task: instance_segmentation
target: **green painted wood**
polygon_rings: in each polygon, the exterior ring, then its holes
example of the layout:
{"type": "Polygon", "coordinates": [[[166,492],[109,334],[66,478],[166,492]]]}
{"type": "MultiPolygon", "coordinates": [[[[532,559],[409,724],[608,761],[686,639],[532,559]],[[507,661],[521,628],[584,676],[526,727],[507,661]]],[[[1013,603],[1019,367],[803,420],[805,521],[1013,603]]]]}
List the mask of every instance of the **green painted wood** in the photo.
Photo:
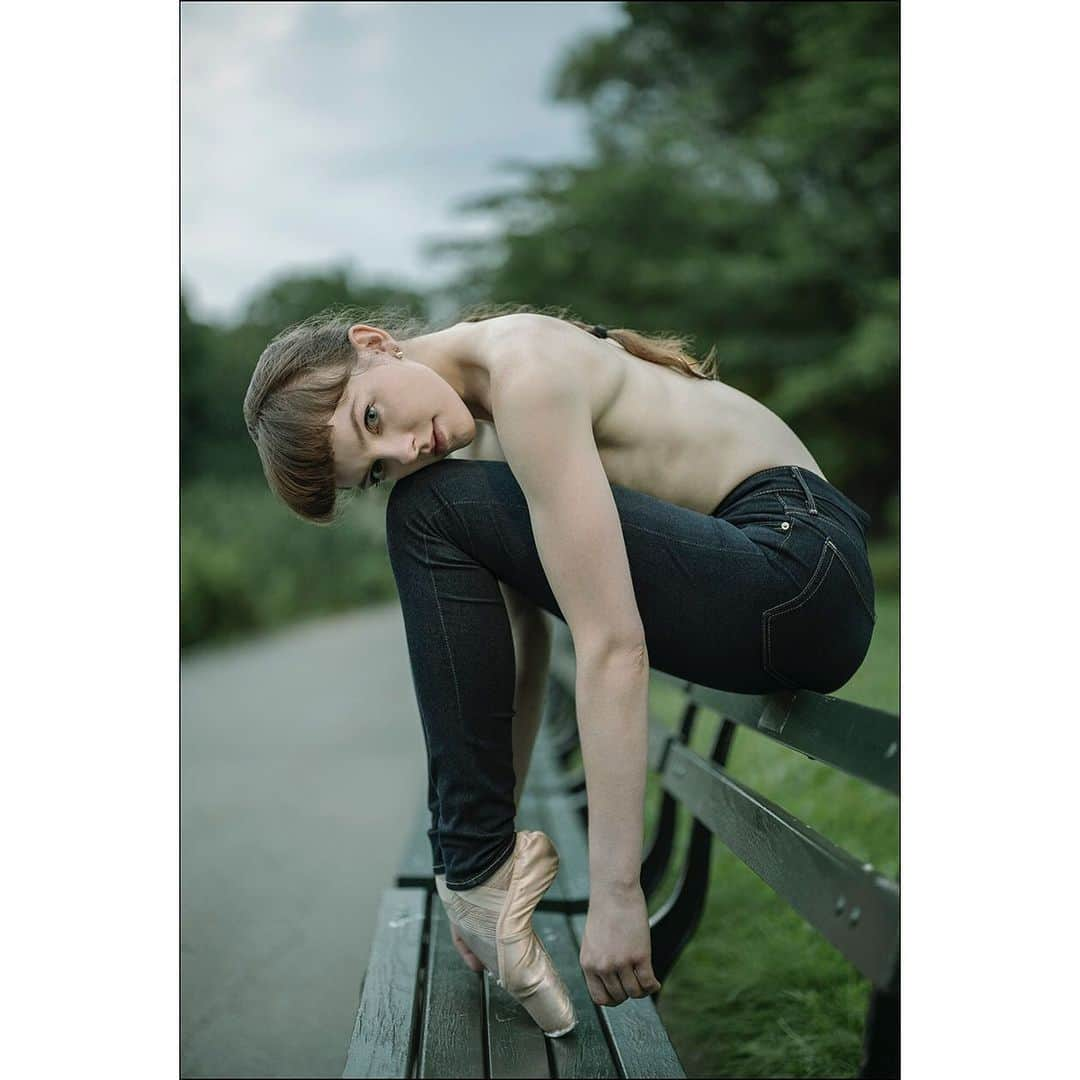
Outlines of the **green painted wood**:
{"type": "Polygon", "coordinates": [[[561,903],[561,910],[580,910],[587,905],[590,887],[588,848],[587,837],[574,800],[550,796],[542,805],[543,817],[543,831],[550,837],[559,855],[559,869],[555,881],[541,902],[541,911],[561,903]],[[550,896],[551,904],[545,903],[550,896]]]}
{"type": "Polygon", "coordinates": [[[668,746],[673,740],[677,740],[676,733],[659,719],[655,714],[650,714],[649,718],[647,752],[647,759],[649,768],[658,772],[663,762],[668,746]]]}
{"type": "Polygon", "coordinates": [[[751,869],[790,904],[876,985],[888,985],[894,977],[896,944],[899,930],[899,885],[855,858],[778,806],[684,746],[671,745],[661,784],[751,869]]]}
{"type": "Polygon", "coordinates": [[[398,887],[434,890],[431,849],[427,834],[430,818],[430,813],[426,805],[426,792],[414,816],[412,825],[406,839],[406,845],[397,871],[395,883],[398,887]]]}
{"type": "MultiPolygon", "coordinates": [[[[898,796],[900,749],[899,717],[895,714],[826,695],[805,691],[764,695],[743,695],[690,684],[687,698],[739,724],[753,729],[782,744],[898,796]]],[[[664,673],[654,672],[654,677],[681,687],[689,684],[664,673]]]]}
{"type": "Polygon", "coordinates": [[[554,794],[566,794],[584,780],[584,771],[579,767],[569,771],[563,768],[558,756],[555,742],[544,736],[542,728],[534,747],[525,791],[539,795],[554,794]]]}
{"type": "Polygon", "coordinates": [[[540,830],[550,837],[560,856],[559,872],[539,904],[539,910],[577,910],[582,896],[587,897],[587,859],[584,892],[581,875],[576,866],[577,854],[583,841],[583,829],[569,817],[574,811],[565,812],[560,810],[561,799],[554,796],[523,796],[516,818],[516,826],[519,831],[540,830]]]}
{"type": "Polygon", "coordinates": [[[565,914],[537,912],[533,918],[533,927],[543,943],[571,996],[577,1018],[576,1028],[567,1035],[547,1040],[549,1053],[554,1066],[552,1075],[562,1078],[601,1077],[615,1077],[619,1075],[607,1043],[597,1007],[592,1001],[578,958],[579,946],[565,914]]]}
{"type": "Polygon", "coordinates": [[[515,828],[520,831],[545,828],[546,820],[544,814],[544,798],[524,793],[518,807],[515,817],[515,828]]]}
{"type": "Polygon", "coordinates": [[[550,793],[561,793],[566,788],[566,775],[558,761],[552,741],[540,732],[534,746],[525,788],[523,794],[531,794],[542,795],[550,793]]]}
{"type": "Polygon", "coordinates": [[[361,998],[347,1057],[343,1077],[408,1077],[413,1064],[413,1050],[418,1032],[417,992],[421,962],[421,951],[426,909],[426,894],[423,890],[391,888],[383,892],[377,914],[375,935],[363,983],[361,998]]]}
{"type": "MultiPolygon", "coordinates": [[[[610,1045],[621,1075],[627,1078],[685,1078],[686,1074],[657,1009],[652,997],[629,999],[617,1006],[596,1006],[600,1018],[607,1031],[610,1045]]],[[[569,923],[579,950],[587,919],[585,913],[569,916],[569,923]]]]}
{"type": "Polygon", "coordinates": [[[483,974],[470,971],[452,942],[449,922],[437,894],[429,894],[429,928],[428,965],[417,1077],[485,1078],[484,1035],[483,974]]]}
{"type": "Polygon", "coordinates": [[[563,635],[559,635],[557,639],[553,638],[549,664],[549,675],[557,679],[568,695],[573,699],[576,692],[576,659],[569,633],[563,635]]]}
{"type": "Polygon", "coordinates": [[[492,1078],[544,1078],[552,1075],[544,1034],[524,1009],[505,990],[498,986],[493,978],[484,976],[487,1051],[490,1073],[492,1078]]]}

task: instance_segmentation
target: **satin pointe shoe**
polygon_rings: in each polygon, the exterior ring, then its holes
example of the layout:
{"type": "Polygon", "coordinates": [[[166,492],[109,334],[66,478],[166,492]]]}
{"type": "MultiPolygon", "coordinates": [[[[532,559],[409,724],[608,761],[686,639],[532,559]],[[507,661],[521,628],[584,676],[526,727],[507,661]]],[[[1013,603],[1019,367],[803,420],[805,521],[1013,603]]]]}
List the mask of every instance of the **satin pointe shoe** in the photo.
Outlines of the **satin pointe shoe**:
{"type": "Polygon", "coordinates": [[[576,1025],[576,1017],[569,992],[532,925],[532,913],[558,873],[559,857],[551,839],[539,829],[516,832],[509,883],[505,890],[483,884],[461,892],[450,891],[439,878],[436,883],[448,915],[462,938],[504,989],[525,1009],[547,1036],[558,1037],[569,1033],[576,1025]],[[466,924],[459,913],[465,904],[479,910],[472,926],[466,924]],[[488,923],[495,916],[494,933],[485,933],[479,926],[486,916],[488,923]]]}

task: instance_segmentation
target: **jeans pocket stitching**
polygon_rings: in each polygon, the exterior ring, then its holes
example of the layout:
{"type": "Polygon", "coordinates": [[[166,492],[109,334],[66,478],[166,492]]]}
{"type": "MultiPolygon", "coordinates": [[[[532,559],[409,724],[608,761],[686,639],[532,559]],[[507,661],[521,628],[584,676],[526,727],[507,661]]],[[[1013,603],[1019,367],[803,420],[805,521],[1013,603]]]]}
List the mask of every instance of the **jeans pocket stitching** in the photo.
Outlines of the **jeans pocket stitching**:
{"type": "Polygon", "coordinates": [[[845,525],[826,515],[819,512],[816,516],[812,516],[804,509],[793,507],[788,512],[794,516],[816,525],[822,530],[826,539],[830,530],[840,533],[853,544],[865,546],[866,542],[864,537],[859,533],[853,532],[845,525]]]}
{"type": "Polygon", "coordinates": [[[865,538],[857,531],[853,532],[846,524],[842,523],[827,515],[819,515],[819,517],[827,527],[839,531],[853,543],[858,545],[865,544],[865,538]]]}
{"type": "Polygon", "coordinates": [[[846,571],[859,597],[871,619],[876,623],[876,613],[872,605],[868,600],[855,574],[840,550],[834,546],[835,553],[846,571]]]}
{"type": "Polygon", "coordinates": [[[831,540],[826,538],[817,564],[810,578],[800,593],[790,600],[775,605],[764,612],[762,617],[763,629],[764,665],[767,671],[789,685],[794,685],[776,669],[772,662],[771,645],[772,641],[771,632],[773,620],[778,616],[788,614],[798,610],[809,602],[825,581],[837,550],[831,540]]]}

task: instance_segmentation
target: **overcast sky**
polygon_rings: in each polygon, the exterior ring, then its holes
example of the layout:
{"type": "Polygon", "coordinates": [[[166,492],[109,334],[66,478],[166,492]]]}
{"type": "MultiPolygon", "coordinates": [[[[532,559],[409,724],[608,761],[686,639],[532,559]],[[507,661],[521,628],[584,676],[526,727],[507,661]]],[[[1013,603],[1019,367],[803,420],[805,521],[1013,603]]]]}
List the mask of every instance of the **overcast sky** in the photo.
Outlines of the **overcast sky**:
{"type": "Polygon", "coordinates": [[[582,160],[589,155],[584,109],[579,104],[549,104],[546,92],[563,51],[589,33],[609,32],[627,19],[618,3],[182,3],[181,8],[181,275],[196,315],[231,318],[253,290],[285,270],[311,269],[346,260],[362,275],[387,273],[402,283],[426,287],[449,277],[450,261],[424,262],[419,241],[487,232],[491,222],[451,211],[458,198],[518,184],[517,177],[494,168],[501,159],[582,160]]]}

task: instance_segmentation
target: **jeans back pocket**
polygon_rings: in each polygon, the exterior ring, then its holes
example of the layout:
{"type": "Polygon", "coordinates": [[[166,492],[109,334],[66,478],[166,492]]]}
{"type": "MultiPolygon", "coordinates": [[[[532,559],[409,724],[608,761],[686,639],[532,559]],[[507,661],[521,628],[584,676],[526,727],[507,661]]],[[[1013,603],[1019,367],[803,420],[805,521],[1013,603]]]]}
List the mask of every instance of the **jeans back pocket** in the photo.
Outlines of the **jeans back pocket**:
{"type": "Polygon", "coordinates": [[[769,608],[762,615],[762,662],[766,671],[788,688],[828,693],[845,684],[860,666],[868,650],[876,617],[849,563],[831,538],[826,538],[811,576],[801,591],[791,599],[769,608]]]}

